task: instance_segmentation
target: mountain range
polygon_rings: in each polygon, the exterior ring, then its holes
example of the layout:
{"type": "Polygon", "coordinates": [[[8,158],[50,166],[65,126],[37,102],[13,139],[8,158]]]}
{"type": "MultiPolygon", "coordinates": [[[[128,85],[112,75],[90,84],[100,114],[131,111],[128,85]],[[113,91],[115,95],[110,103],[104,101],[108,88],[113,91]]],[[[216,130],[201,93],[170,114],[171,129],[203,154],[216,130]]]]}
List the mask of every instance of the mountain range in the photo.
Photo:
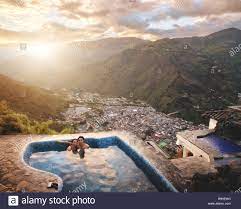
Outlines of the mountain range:
{"type": "Polygon", "coordinates": [[[185,38],[163,39],[152,42],[133,38],[110,39],[78,44],[74,43],[67,45],[60,49],[54,59],[47,61],[35,61],[31,58],[19,57],[13,60],[5,62],[0,65],[0,72],[14,78],[25,82],[43,87],[54,88],[78,88],[83,90],[96,92],[108,95],[130,97],[134,99],[141,99],[147,102],[159,110],[168,113],[177,112],[180,116],[193,121],[200,121],[200,116],[202,112],[215,109],[221,109],[237,103],[238,97],[238,93],[241,92],[241,63],[240,59],[241,55],[237,49],[240,45],[241,41],[241,30],[234,28],[230,28],[209,35],[204,37],[193,37],[185,38]],[[230,53],[236,49],[236,53],[230,53]]]}
{"type": "Polygon", "coordinates": [[[241,58],[241,54],[237,53],[233,56],[229,55],[231,50],[237,48],[241,41],[241,31],[235,28],[231,28],[210,35],[205,37],[199,37],[172,39],[164,39],[149,43],[126,50],[121,53],[110,58],[101,63],[87,66],[82,70],[81,77],[73,86],[80,86],[81,88],[109,95],[128,96],[138,99],[144,100],[159,110],[168,113],[177,112],[187,120],[200,121],[200,116],[204,111],[211,110],[222,109],[230,105],[236,104],[238,99],[238,93],[241,92],[241,58]]]}

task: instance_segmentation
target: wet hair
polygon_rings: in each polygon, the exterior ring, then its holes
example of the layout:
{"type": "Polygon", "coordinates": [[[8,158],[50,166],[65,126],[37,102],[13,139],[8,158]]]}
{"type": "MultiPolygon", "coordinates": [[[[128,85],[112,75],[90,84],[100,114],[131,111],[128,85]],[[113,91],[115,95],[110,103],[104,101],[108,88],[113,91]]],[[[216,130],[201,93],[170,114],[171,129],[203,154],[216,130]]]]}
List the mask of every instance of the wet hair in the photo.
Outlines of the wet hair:
{"type": "Polygon", "coordinates": [[[85,140],[86,139],[82,136],[79,136],[78,139],[78,140],[83,139],[84,142],[85,140]]]}

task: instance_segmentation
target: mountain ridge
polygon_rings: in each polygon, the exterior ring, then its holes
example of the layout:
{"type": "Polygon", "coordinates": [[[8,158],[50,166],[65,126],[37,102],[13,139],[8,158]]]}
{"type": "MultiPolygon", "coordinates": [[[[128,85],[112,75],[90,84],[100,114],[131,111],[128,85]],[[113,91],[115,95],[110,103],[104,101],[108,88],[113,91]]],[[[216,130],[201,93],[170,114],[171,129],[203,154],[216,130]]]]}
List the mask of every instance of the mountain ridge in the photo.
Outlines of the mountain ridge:
{"type": "Polygon", "coordinates": [[[82,78],[79,83],[80,88],[109,95],[122,96],[128,97],[130,93],[137,99],[143,99],[159,110],[169,113],[179,110],[186,119],[195,120],[201,116],[199,112],[212,109],[221,109],[236,102],[238,92],[241,91],[240,80],[241,76],[240,67],[240,53],[235,57],[229,57],[229,50],[238,43],[241,43],[241,30],[237,29],[229,29],[204,37],[196,38],[172,39],[163,39],[127,50],[101,63],[94,65],[87,66],[82,72],[82,78]]]}

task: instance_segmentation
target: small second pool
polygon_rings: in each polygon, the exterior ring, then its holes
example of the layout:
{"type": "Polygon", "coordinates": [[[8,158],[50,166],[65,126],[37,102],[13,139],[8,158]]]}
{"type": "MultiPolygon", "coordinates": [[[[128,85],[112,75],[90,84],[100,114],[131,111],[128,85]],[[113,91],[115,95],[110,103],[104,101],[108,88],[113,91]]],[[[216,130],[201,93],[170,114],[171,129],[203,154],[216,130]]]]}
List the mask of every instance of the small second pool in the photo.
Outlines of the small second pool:
{"type": "Polygon", "coordinates": [[[241,153],[241,147],[234,143],[230,140],[225,139],[225,138],[220,137],[214,134],[212,134],[205,137],[199,139],[199,141],[201,141],[206,144],[211,148],[214,150],[220,151],[218,152],[221,154],[230,154],[241,153]]]}

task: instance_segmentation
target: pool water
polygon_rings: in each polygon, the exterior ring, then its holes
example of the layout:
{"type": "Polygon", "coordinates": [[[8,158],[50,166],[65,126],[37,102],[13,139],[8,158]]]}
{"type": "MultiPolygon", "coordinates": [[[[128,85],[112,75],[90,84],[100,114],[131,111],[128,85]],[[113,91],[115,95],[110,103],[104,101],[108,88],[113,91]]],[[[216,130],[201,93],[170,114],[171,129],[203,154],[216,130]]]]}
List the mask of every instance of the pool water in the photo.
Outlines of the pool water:
{"type": "Polygon", "coordinates": [[[78,154],[73,154],[72,152],[60,151],[61,152],[56,151],[38,152],[34,153],[30,156],[29,163],[32,167],[54,173],[61,177],[63,180],[63,185],[62,192],[154,192],[158,191],[145,175],[128,156],[120,149],[116,146],[111,146],[107,148],[91,148],[86,151],[84,159],[80,159],[78,154]]]}
{"type": "Polygon", "coordinates": [[[204,143],[208,144],[209,147],[218,151],[222,154],[231,154],[240,153],[241,151],[241,147],[229,140],[223,138],[213,134],[206,137],[205,137],[198,139],[204,143]]]}

